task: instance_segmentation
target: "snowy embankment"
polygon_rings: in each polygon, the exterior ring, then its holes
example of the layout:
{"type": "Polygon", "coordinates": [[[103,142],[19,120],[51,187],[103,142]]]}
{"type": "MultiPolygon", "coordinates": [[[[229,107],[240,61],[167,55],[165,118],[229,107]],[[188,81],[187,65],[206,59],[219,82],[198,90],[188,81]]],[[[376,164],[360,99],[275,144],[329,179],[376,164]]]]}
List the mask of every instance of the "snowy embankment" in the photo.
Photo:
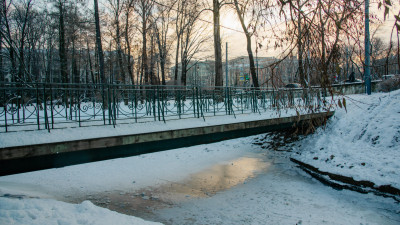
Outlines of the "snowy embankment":
{"type": "Polygon", "coordinates": [[[14,198],[8,198],[0,197],[0,224],[40,224],[44,225],[49,224],[94,224],[98,225],[121,224],[144,225],[160,224],[161,223],[149,222],[136,217],[121,214],[96,206],[89,201],[85,201],[80,204],[71,204],[49,199],[29,199],[17,200],[14,198]]]}
{"type": "Polygon", "coordinates": [[[347,110],[338,108],[335,113],[325,128],[319,128],[316,133],[309,136],[296,144],[293,148],[293,158],[307,164],[319,169],[321,171],[351,177],[357,181],[368,181],[373,182],[376,186],[389,185],[400,190],[400,90],[388,93],[374,93],[370,96],[366,95],[354,95],[346,96],[347,110]]]}

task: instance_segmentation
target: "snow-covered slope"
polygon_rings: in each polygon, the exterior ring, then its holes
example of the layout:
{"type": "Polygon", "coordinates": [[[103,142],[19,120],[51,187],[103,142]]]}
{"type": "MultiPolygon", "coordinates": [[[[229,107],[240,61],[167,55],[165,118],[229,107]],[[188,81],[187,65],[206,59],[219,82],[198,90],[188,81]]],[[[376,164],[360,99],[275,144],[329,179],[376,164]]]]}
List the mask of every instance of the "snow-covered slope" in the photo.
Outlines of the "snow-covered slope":
{"type": "Polygon", "coordinates": [[[89,201],[85,201],[80,204],[71,204],[49,199],[8,198],[0,197],[0,224],[30,224],[34,225],[67,224],[71,225],[80,224],[92,224],[101,225],[118,224],[141,225],[154,225],[159,223],[145,221],[136,217],[121,214],[94,205],[89,201]]]}
{"type": "Polygon", "coordinates": [[[293,150],[297,153],[293,157],[299,160],[316,167],[323,171],[339,174],[352,177],[356,180],[368,180],[373,182],[377,185],[392,185],[393,187],[400,188],[400,90],[389,93],[374,93],[370,96],[366,95],[356,95],[346,96],[347,108],[347,112],[343,109],[338,108],[334,116],[327,125],[326,128],[319,128],[317,132],[298,143],[293,150]]]}

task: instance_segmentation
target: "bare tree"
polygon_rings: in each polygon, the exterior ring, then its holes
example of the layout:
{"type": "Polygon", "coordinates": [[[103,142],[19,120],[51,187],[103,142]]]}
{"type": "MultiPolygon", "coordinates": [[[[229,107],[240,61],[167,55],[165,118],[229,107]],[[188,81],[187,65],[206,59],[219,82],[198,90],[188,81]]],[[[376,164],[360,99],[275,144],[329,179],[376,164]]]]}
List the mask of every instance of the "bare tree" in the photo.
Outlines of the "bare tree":
{"type": "Polygon", "coordinates": [[[141,58],[142,56],[141,63],[142,61],[141,74],[141,79],[144,78],[144,82],[145,84],[149,84],[150,80],[150,74],[148,62],[147,49],[147,35],[148,31],[150,28],[151,21],[150,21],[154,4],[152,1],[143,0],[139,0],[135,5],[135,11],[139,14],[141,26],[139,30],[141,32],[142,36],[142,51],[141,58]]]}
{"type": "Polygon", "coordinates": [[[116,44],[118,68],[118,78],[124,85],[126,82],[126,78],[123,60],[123,54],[121,44],[121,31],[120,18],[122,14],[123,7],[123,3],[119,0],[108,0],[110,7],[111,12],[112,10],[112,19],[111,23],[114,31],[115,31],[115,35],[112,35],[113,38],[116,44]]]}
{"type": "Polygon", "coordinates": [[[134,2],[134,0],[126,0],[125,3],[125,21],[124,36],[126,48],[126,60],[128,73],[131,80],[131,83],[134,84],[134,77],[132,63],[134,62],[131,62],[131,42],[130,33],[132,29],[131,30],[130,20],[131,14],[133,10],[134,2]]]}
{"type": "MultiPolygon", "coordinates": [[[[302,2],[297,0],[291,0],[287,1],[276,1],[280,7],[279,14],[282,20],[286,21],[286,29],[283,31],[284,35],[275,37],[278,39],[277,46],[288,46],[288,50],[285,52],[286,56],[293,55],[295,47],[298,49],[299,57],[299,74],[301,71],[303,58],[306,52],[312,60],[317,66],[317,70],[321,72],[318,76],[318,82],[324,87],[329,86],[331,81],[330,74],[335,73],[336,69],[337,61],[340,57],[340,48],[345,39],[344,37],[351,39],[356,43],[359,41],[360,33],[362,26],[358,21],[362,18],[362,12],[360,6],[364,3],[357,0],[347,0],[343,1],[329,0],[319,0],[302,2]]],[[[304,72],[300,81],[304,84],[304,72]]]]}
{"type": "Polygon", "coordinates": [[[258,21],[260,17],[260,11],[256,12],[256,6],[251,4],[254,3],[250,0],[244,0],[239,2],[238,0],[234,0],[234,4],[235,8],[237,14],[244,33],[246,37],[247,46],[246,46],[249,59],[250,66],[250,70],[254,87],[257,88],[259,87],[258,79],[254,59],[252,48],[251,39],[258,26],[258,21]],[[245,16],[250,14],[251,18],[247,21],[249,21],[247,26],[245,23],[245,16]],[[253,28],[253,31],[248,30],[253,28]]]}
{"type": "Polygon", "coordinates": [[[161,72],[161,77],[162,85],[166,85],[166,70],[167,60],[168,54],[172,45],[172,41],[169,41],[168,35],[170,26],[172,22],[172,18],[171,16],[173,7],[175,6],[176,1],[171,1],[169,4],[165,4],[161,5],[161,4],[156,5],[157,10],[158,12],[157,17],[155,20],[155,24],[154,28],[157,42],[160,68],[161,72]]]}
{"type": "Polygon", "coordinates": [[[213,17],[213,28],[214,46],[215,68],[215,86],[218,87],[223,86],[223,80],[222,59],[221,41],[220,30],[220,10],[221,8],[224,4],[224,0],[213,0],[213,5],[212,9],[213,17]]]}
{"type": "Polygon", "coordinates": [[[11,81],[13,82],[17,81],[16,76],[17,67],[16,56],[16,49],[12,33],[13,31],[12,24],[10,21],[11,13],[12,9],[12,1],[8,2],[4,0],[3,2],[2,0],[1,10],[2,24],[1,35],[6,49],[8,49],[9,57],[11,64],[10,72],[11,76],[11,81]]]}
{"type": "Polygon", "coordinates": [[[196,8],[196,2],[192,2],[190,5],[190,8],[185,8],[185,15],[189,15],[184,18],[184,29],[182,33],[181,48],[181,84],[186,86],[187,79],[186,81],[188,71],[191,67],[189,65],[193,58],[195,54],[199,52],[204,43],[209,39],[205,31],[205,27],[201,26],[197,23],[201,12],[198,4],[196,8]]]}
{"type": "Polygon", "coordinates": [[[184,17],[186,16],[184,13],[184,9],[186,5],[186,1],[184,0],[179,0],[177,4],[177,7],[175,19],[175,23],[176,41],[176,45],[175,62],[174,81],[175,85],[176,85],[178,80],[178,76],[179,70],[178,71],[179,65],[179,54],[181,41],[181,37],[184,29],[184,17]]]}
{"type": "Polygon", "coordinates": [[[65,15],[64,11],[65,5],[65,0],[58,0],[57,5],[59,17],[59,53],[60,65],[61,79],[63,83],[68,83],[68,73],[67,64],[68,66],[67,57],[66,39],[65,36],[65,15]]]}
{"type": "Polygon", "coordinates": [[[95,22],[96,38],[96,42],[98,58],[99,69],[101,81],[103,84],[107,83],[105,76],[104,65],[104,57],[102,47],[101,32],[100,28],[99,9],[98,4],[98,0],[94,0],[94,16],[95,22]]]}

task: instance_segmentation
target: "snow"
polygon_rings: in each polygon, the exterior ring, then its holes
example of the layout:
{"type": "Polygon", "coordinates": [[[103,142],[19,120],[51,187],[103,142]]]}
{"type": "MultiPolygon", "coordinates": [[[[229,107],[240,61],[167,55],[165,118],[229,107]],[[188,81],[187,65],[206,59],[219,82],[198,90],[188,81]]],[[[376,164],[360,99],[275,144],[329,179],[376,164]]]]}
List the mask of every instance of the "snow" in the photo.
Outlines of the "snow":
{"type": "Polygon", "coordinates": [[[386,212],[393,210],[399,211],[399,206],[386,199],[377,200],[371,195],[362,195],[349,191],[337,191],[322,185],[314,181],[303,181],[302,174],[294,173],[290,168],[278,166],[268,173],[234,188],[228,192],[223,192],[213,197],[183,203],[177,207],[164,209],[158,212],[158,217],[165,221],[173,220],[173,224],[185,224],[185,221],[190,221],[190,224],[301,224],[328,224],[332,225],[341,224],[399,224],[400,217],[386,212]],[[388,211],[378,210],[374,207],[389,209],[388,211]]]}
{"type": "MultiPolygon", "coordinates": [[[[335,115],[324,129],[320,128],[313,134],[295,143],[291,152],[266,151],[258,145],[252,145],[256,139],[263,139],[266,135],[260,135],[136,156],[0,177],[0,224],[154,224],[147,221],[157,221],[167,224],[400,224],[400,206],[395,200],[369,194],[361,194],[346,190],[339,191],[326,186],[313,179],[289,161],[290,156],[317,167],[321,170],[353,177],[359,180],[370,180],[378,185],[387,184],[400,188],[399,166],[400,162],[399,146],[400,126],[400,91],[388,93],[375,93],[370,96],[364,95],[356,95],[346,96],[347,110],[337,108],[335,115]],[[107,196],[113,193],[120,195],[154,192],[158,188],[174,184],[188,185],[188,179],[217,165],[225,169],[220,171],[223,174],[239,160],[247,158],[256,159],[267,164],[263,168],[250,167],[248,178],[226,189],[222,189],[205,197],[184,195],[184,199],[170,199],[169,207],[152,210],[152,216],[133,215],[129,216],[94,205],[95,200],[88,201],[88,196],[107,196]]],[[[117,129],[106,129],[102,127],[53,130],[49,133],[40,131],[0,134],[0,144],[6,146],[47,141],[57,141],[141,132],[152,132],[158,130],[210,125],[267,118],[275,115],[242,114],[236,118],[229,116],[201,119],[189,119],[163,122],[155,122],[131,125],[117,125],[117,129]]],[[[142,201],[152,201],[153,195],[144,195],[142,201]]],[[[230,181],[230,175],[222,180],[230,181]]],[[[160,194],[159,199],[166,198],[160,194]]]]}
{"type": "Polygon", "coordinates": [[[320,170],[352,177],[356,180],[366,180],[374,182],[377,185],[391,185],[400,189],[400,90],[389,93],[374,93],[370,96],[366,95],[358,95],[346,96],[347,110],[338,108],[335,113],[325,128],[319,128],[316,133],[299,142],[292,150],[299,154],[292,156],[297,159],[320,169],[320,170]]]}
{"type": "Polygon", "coordinates": [[[0,197],[0,224],[40,224],[44,225],[49,224],[63,224],[67,225],[84,224],[96,224],[100,225],[119,224],[146,225],[155,225],[160,223],[145,221],[139,218],[121,214],[102,208],[96,206],[89,201],[85,201],[80,204],[71,204],[49,199],[38,199],[26,198],[22,199],[14,198],[8,198],[0,197]]]}
{"type": "MultiPolygon", "coordinates": [[[[148,201],[155,196],[146,194],[166,184],[180,183],[185,186],[189,183],[185,181],[193,174],[206,170],[214,165],[220,165],[225,168],[233,166],[243,158],[257,158],[268,164],[262,168],[250,167],[251,174],[249,178],[225,190],[221,190],[204,198],[186,195],[183,201],[172,198],[169,207],[154,211],[154,216],[144,219],[171,224],[359,224],[398,224],[400,208],[392,199],[387,199],[370,194],[366,195],[348,191],[337,191],[324,185],[313,179],[289,162],[287,152],[267,152],[256,145],[252,145],[255,139],[266,135],[255,136],[149,154],[138,156],[33,172],[0,177],[0,205],[0,224],[26,224],[53,224],[59,221],[69,224],[107,224],[136,224],[128,220],[128,216],[100,208],[87,201],[77,204],[63,203],[89,196],[103,196],[112,193],[119,195],[126,193],[145,193],[142,201],[148,201]]],[[[216,175],[210,179],[218,180],[216,175]]],[[[132,216],[132,221],[139,219],[132,216]]],[[[226,179],[230,180],[230,174],[226,179]]],[[[223,175],[227,172],[222,170],[223,175]]]]}
{"type": "MultiPolygon", "coordinates": [[[[219,162],[235,159],[245,153],[248,149],[243,147],[243,139],[235,139],[208,145],[200,145],[187,148],[183,148],[166,151],[153,154],[147,154],[131,157],[108,160],[65,167],[56,169],[52,169],[15,175],[0,177],[0,191],[7,188],[7,193],[18,194],[13,192],[21,182],[31,191],[35,191],[39,190],[48,196],[68,196],[80,194],[102,192],[112,190],[140,189],[148,186],[166,183],[166,181],[180,181],[188,175],[204,169],[219,162]]],[[[252,141],[247,139],[247,143],[252,141]]]]}

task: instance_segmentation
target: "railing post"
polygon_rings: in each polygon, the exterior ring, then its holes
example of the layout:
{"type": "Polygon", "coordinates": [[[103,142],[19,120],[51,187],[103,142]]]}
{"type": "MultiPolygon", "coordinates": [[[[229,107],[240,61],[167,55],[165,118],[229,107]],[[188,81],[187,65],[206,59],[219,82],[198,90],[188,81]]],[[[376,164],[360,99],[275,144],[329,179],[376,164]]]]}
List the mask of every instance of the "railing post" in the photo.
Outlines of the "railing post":
{"type": "Polygon", "coordinates": [[[196,94],[197,108],[197,118],[200,118],[200,100],[199,87],[196,87],[196,94]]]}
{"type": "Polygon", "coordinates": [[[194,117],[196,117],[196,110],[195,95],[195,86],[192,90],[192,103],[193,109],[194,117]]]}
{"type": "Polygon", "coordinates": [[[159,95],[161,94],[159,88],[159,86],[157,86],[157,99],[158,111],[157,109],[158,113],[158,121],[161,121],[161,117],[160,112],[161,114],[161,110],[160,106],[161,108],[160,100],[161,96],[159,95]]]}
{"type": "Polygon", "coordinates": [[[213,96],[213,107],[214,117],[216,114],[216,102],[215,93],[215,89],[212,90],[213,96]]]}
{"type": "Polygon", "coordinates": [[[8,132],[7,115],[7,105],[5,101],[4,106],[5,120],[5,132],[8,132]]]}
{"type": "Polygon", "coordinates": [[[111,124],[111,119],[112,115],[113,111],[112,113],[111,99],[110,86],[113,84],[108,84],[107,87],[107,94],[108,110],[108,121],[110,126],[111,124]]]}
{"type": "Polygon", "coordinates": [[[18,92],[22,90],[17,90],[17,123],[20,123],[20,104],[21,104],[20,100],[22,96],[22,94],[18,92]]]}
{"type": "Polygon", "coordinates": [[[77,94],[78,92],[77,97],[78,105],[77,103],[78,109],[77,107],[78,113],[78,119],[79,127],[81,127],[81,102],[80,97],[79,99],[81,89],[81,85],[78,86],[77,94]]]}
{"type": "Polygon", "coordinates": [[[50,132],[50,128],[48,120],[47,104],[46,91],[46,87],[44,83],[43,86],[43,93],[44,109],[45,129],[48,129],[48,132],[50,132]]]}
{"type": "Polygon", "coordinates": [[[243,89],[240,94],[241,98],[240,96],[241,107],[242,115],[244,113],[243,106],[243,89]]]}
{"type": "Polygon", "coordinates": [[[178,88],[177,95],[178,104],[177,102],[177,108],[179,119],[181,119],[181,94],[179,89],[178,88]]]}
{"type": "Polygon", "coordinates": [[[161,94],[162,102],[161,100],[162,106],[161,105],[162,109],[161,107],[162,118],[165,124],[166,121],[165,120],[165,110],[166,104],[165,104],[167,100],[166,97],[166,95],[164,91],[164,87],[162,87],[161,90],[161,94]]]}
{"type": "Polygon", "coordinates": [[[51,117],[52,125],[52,129],[54,129],[54,120],[53,105],[53,96],[52,85],[50,85],[50,101],[51,117]]]}
{"type": "Polygon", "coordinates": [[[102,108],[101,106],[102,110],[103,118],[104,125],[106,125],[105,110],[105,97],[104,84],[100,84],[101,86],[102,96],[101,94],[102,98],[102,108]]]}
{"type": "Polygon", "coordinates": [[[153,103],[152,105],[153,113],[154,121],[158,120],[157,119],[156,110],[156,90],[153,86],[152,89],[151,88],[153,94],[152,103],[153,103]]]}
{"type": "Polygon", "coordinates": [[[37,118],[37,122],[38,130],[40,130],[40,120],[39,115],[40,117],[39,102],[39,94],[38,85],[36,82],[36,104],[37,118]]]}
{"type": "Polygon", "coordinates": [[[225,87],[224,90],[224,95],[225,93],[224,99],[225,113],[227,116],[228,114],[228,99],[227,94],[228,96],[227,91],[227,87],[225,87]]]}
{"type": "MultiPolygon", "coordinates": [[[[23,93],[24,93],[22,89],[21,93],[20,97],[21,95],[21,99],[22,103],[21,101],[22,107],[23,121],[24,123],[25,121],[26,116],[25,112],[25,108],[27,107],[24,107],[25,103],[24,102],[23,93]]],[[[18,112],[19,114],[19,109],[18,112]]]]}
{"type": "Polygon", "coordinates": [[[112,123],[114,128],[115,128],[116,120],[116,99],[117,101],[116,94],[116,90],[115,92],[116,87],[115,84],[112,84],[111,94],[112,108],[113,113],[112,116],[112,123]]]}
{"type": "Polygon", "coordinates": [[[73,120],[73,114],[72,116],[73,110],[73,95],[72,84],[70,84],[69,93],[69,98],[70,114],[70,120],[73,120]]]}
{"type": "Polygon", "coordinates": [[[135,121],[137,124],[137,107],[138,103],[137,96],[137,90],[134,90],[134,101],[135,115],[135,121]]]}
{"type": "Polygon", "coordinates": [[[202,91],[199,87],[200,90],[199,91],[200,107],[200,114],[203,118],[203,120],[205,120],[204,116],[203,107],[204,104],[203,99],[202,91]]]}

